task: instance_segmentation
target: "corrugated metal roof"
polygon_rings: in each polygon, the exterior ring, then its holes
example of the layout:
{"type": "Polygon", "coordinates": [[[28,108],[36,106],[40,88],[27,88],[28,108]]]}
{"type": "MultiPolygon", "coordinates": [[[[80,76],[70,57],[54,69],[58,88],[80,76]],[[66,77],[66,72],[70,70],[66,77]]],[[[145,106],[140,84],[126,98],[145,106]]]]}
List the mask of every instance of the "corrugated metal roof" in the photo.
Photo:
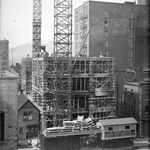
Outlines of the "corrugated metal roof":
{"type": "Polygon", "coordinates": [[[128,124],[137,123],[137,121],[132,117],[128,118],[123,118],[115,119],[111,119],[99,120],[100,124],[104,126],[111,125],[115,125],[128,124]]]}

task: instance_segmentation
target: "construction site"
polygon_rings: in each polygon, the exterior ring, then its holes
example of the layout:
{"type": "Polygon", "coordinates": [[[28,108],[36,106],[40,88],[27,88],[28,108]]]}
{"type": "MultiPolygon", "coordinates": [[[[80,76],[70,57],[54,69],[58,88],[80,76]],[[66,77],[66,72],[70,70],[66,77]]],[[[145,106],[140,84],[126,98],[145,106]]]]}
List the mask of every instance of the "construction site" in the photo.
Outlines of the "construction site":
{"type": "Polygon", "coordinates": [[[115,74],[115,66],[113,58],[100,56],[101,57],[91,57],[81,56],[80,52],[83,48],[90,29],[88,29],[85,37],[81,45],[81,49],[75,57],[72,57],[72,0],[54,0],[54,50],[53,57],[49,57],[47,52],[45,46],[41,46],[41,12],[42,8],[41,4],[41,0],[33,0],[33,37],[32,70],[32,100],[37,105],[41,112],[40,137],[41,149],[45,150],[50,148],[55,149],[68,149],[80,147],[80,141],[82,136],[96,135],[101,133],[101,129],[97,128],[95,122],[101,119],[116,118],[115,74]]]}

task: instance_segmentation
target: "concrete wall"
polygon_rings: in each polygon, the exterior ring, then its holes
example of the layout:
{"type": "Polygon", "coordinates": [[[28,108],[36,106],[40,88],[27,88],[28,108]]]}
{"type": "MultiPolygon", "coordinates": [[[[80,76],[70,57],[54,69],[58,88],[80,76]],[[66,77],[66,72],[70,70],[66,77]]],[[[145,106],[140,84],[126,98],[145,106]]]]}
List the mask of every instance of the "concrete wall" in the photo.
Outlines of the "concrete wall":
{"type": "Polygon", "coordinates": [[[32,105],[34,104],[30,104],[32,103],[28,101],[18,112],[18,138],[19,144],[27,144],[27,139],[26,141],[27,137],[26,139],[27,127],[29,125],[37,125],[39,128],[39,111],[32,105]],[[32,117],[33,115],[33,120],[23,120],[23,113],[28,111],[31,111],[33,113],[32,117]],[[21,133],[23,134],[19,133],[19,131],[22,126],[23,129],[23,133],[21,133]]]}
{"type": "Polygon", "coordinates": [[[5,119],[4,126],[4,141],[0,141],[0,150],[16,150],[17,148],[17,78],[11,77],[1,77],[0,75],[0,111],[4,112],[4,117],[5,115],[4,121],[5,119]]]}

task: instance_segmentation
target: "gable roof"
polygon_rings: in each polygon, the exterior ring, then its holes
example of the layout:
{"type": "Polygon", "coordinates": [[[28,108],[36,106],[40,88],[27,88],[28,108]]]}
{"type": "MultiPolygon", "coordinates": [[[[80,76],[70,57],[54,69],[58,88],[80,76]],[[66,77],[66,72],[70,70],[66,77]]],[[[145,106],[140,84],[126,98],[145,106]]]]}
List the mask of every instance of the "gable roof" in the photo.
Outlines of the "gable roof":
{"type": "Polygon", "coordinates": [[[28,102],[30,102],[33,106],[34,107],[39,111],[41,110],[37,109],[39,108],[35,106],[32,102],[27,96],[27,95],[23,93],[19,95],[18,94],[17,101],[18,101],[17,106],[18,111],[19,110],[28,102]]]}
{"type": "Polygon", "coordinates": [[[117,125],[130,124],[134,124],[138,122],[132,117],[129,118],[123,118],[113,119],[99,120],[99,123],[103,126],[113,125],[117,125]]]}

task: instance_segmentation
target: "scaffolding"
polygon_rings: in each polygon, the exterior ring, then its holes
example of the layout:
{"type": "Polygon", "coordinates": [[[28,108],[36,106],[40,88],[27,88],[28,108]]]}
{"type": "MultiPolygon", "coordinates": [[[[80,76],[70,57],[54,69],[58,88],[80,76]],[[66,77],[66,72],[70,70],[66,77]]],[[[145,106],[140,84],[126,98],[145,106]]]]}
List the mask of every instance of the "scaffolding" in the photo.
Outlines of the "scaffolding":
{"type": "Polygon", "coordinates": [[[45,131],[46,128],[60,126],[62,125],[63,120],[69,120],[77,118],[78,115],[82,115],[86,118],[89,116],[98,119],[102,119],[107,118],[110,116],[114,116],[111,112],[115,112],[115,108],[116,103],[115,98],[115,89],[114,66],[114,62],[113,58],[109,57],[72,57],[72,0],[55,0],[54,7],[54,49],[54,56],[49,58],[45,50],[45,47],[41,46],[41,0],[34,0],[33,23],[33,50],[32,73],[32,98],[34,103],[39,107],[41,111],[42,131],[45,131]]]}
{"type": "MultiPolygon", "coordinates": [[[[45,115],[45,127],[49,127],[54,126],[54,121],[56,121],[55,117],[59,117],[59,123],[64,119],[68,119],[67,117],[68,113],[66,104],[64,102],[63,96],[66,96],[65,93],[69,92],[70,96],[69,103],[69,115],[71,119],[75,119],[79,115],[84,115],[85,119],[90,115],[96,119],[102,119],[110,117],[114,117],[112,113],[116,111],[115,79],[114,68],[114,62],[113,58],[109,57],[83,58],[72,58],[71,63],[72,66],[71,71],[71,78],[67,73],[64,77],[63,75],[62,82],[65,83],[67,78],[63,78],[68,77],[70,81],[71,85],[70,90],[68,89],[66,90],[65,84],[59,83],[60,89],[58,90],[60,95],[62,98],[57,102],[57,106],[60,110],[56,110],[56,103],[54,95],[56,91],[55,84],[56,79],[55,68],[55,57],[46,57],[43,59],[39,60],[41,65],[41,72],[39,72],[40,78],[44,80],[35,80],[36,89],[36,93],[38,101],[39,106],[44,106],[42,110],[45,115]]],[[[64,58],[59,60],[63,62],[58,64],[64,67],[67,65],[62,63],[68,60],[64,58]]]]}

